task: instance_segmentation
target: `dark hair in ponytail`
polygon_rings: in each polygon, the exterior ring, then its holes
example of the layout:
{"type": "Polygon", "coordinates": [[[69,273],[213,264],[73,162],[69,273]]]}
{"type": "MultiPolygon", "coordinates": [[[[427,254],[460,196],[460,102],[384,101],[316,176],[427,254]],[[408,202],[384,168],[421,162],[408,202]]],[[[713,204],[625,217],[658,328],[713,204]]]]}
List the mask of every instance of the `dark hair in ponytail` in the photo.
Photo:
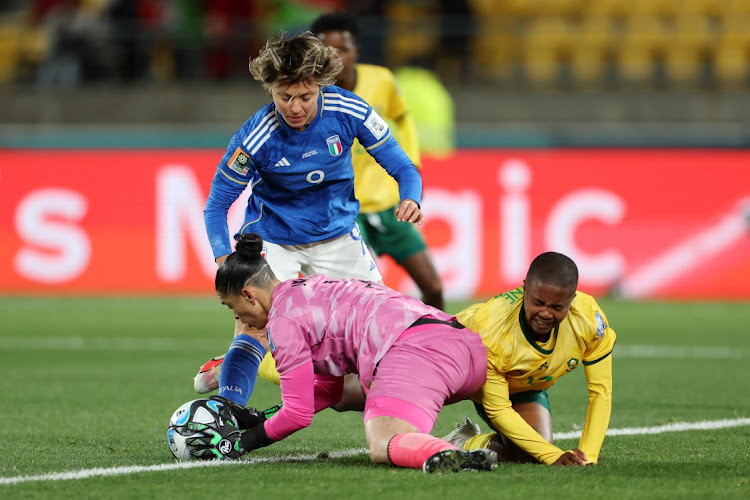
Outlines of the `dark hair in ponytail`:
{"type": "Polygon", "coordinates": [[[247,233],[238,239],[235,252],[229,255],[217,271],[215,282],[215,286],[217,293],[223,296],[239,295],[244,287],[248,285],[264,288],[276,277],[265,259],[261,254],[263,247],[263,240],[257,233],[247,233]]]}

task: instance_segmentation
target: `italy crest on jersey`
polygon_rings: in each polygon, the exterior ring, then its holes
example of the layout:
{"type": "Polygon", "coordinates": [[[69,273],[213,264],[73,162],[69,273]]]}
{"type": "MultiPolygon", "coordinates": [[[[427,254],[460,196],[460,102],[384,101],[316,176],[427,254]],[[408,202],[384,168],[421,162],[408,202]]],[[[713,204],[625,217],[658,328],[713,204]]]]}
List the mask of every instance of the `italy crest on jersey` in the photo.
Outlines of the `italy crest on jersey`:
{"type": "Polygon", "coordinates": [[[339,135],[335,135],[330,137],[326,140],[330,154],[333,156],[339,156],[343,151],[343,149],[339,135]]]}

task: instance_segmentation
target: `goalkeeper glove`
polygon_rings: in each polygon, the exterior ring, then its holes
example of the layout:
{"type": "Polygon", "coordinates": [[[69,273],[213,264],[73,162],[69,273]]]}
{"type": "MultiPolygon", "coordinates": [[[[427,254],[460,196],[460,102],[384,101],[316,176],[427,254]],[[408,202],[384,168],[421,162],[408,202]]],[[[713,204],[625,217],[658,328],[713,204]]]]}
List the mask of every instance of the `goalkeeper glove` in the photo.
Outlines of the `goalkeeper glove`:
{"type": "Polygon", "coordinates": [[[266,414],[263,412],[251,407],[245,407],[226,398],[218,395],[212,395],[209,399],[220,403],[229,410],[236,420],[239,428],[243,430],[252,428],[263,423],[266,419],[266,414]]]}
{"type": "Polygon", "coordinates": [[[184,439],[192,457],[202,460],[230,460],[239,458],[243,453],[240,447],[240,440],[241,434],[239,430],[234,428],[229,428],[229,431],[221,432],[215,429],[208,427],[199,433],[184,439]]]}

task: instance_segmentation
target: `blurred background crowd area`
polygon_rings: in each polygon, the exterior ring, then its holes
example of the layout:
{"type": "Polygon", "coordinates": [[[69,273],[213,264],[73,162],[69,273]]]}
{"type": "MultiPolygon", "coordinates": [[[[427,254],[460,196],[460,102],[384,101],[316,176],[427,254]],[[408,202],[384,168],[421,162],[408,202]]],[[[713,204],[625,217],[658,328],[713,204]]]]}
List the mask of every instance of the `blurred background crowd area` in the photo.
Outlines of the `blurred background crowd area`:
{"type": "Polygon", "coordinates": [[[637,87],[716,89],[747,89],[750,75],[750,0],[394,0],[378,1],[308,0],[6,0],[0,14],[0,82],[71,86],[89,82],[224,80],[247,77],[246,61],[272,33],[304,30],[320,12],[336,9],[357,13],[361,26],[362,61],[394,67],[417,63],[435,70],[445,82],[480,82],[537,88],[600,88],[637,87]]]}
{"type": "MultiPolygon", "coordinates": [[[[222,138],[269,98],[247,73],[248,58],[256,54],[270,34],[302,32],[322,12],[341,10],[356,15],[360,26],[361,61],[397,68],[424,68],[446,86],[454,100],[458,146],[596,146],[603,145],[720,146],[750,146],[750,0],[162,0],[3,0],[0,4],[0,147],[50,143],[78,126],[123,125],[139,132],[158,125],[160,137],[187,127],[205,127],[222,138]],[[42,141],[42,126],[51,130],[42,141]]],[[[187,139],[212,146],[225,140],[207,139],[205,129],[187,139]]]]}

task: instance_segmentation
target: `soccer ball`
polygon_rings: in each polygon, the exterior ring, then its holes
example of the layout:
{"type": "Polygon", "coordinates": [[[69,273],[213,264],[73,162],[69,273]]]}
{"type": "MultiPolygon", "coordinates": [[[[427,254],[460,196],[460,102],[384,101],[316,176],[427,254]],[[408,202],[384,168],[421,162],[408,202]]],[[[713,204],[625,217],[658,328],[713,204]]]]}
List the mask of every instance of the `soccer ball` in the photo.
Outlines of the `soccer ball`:
{"type": "Polygon", "coordinates": [[[171,417],[167,431],[167,443],[172,454],[178,461],[200,459],[207,460],[223,458],[233,450],[233,442],[229,439],[224,438],[220,439],[216,438],[214,433],[205,433],[206,429],[213,429],[223,436],[228,432],[236,431],[239,435],[239,430],[236,420],[229,409],[219,401],[207,399],[196,399],[185,403],[176,410],[171,417]],[[187,439],[196,442],[212,446],[206,449],[195,450],[188,446],[187,439]]]}

